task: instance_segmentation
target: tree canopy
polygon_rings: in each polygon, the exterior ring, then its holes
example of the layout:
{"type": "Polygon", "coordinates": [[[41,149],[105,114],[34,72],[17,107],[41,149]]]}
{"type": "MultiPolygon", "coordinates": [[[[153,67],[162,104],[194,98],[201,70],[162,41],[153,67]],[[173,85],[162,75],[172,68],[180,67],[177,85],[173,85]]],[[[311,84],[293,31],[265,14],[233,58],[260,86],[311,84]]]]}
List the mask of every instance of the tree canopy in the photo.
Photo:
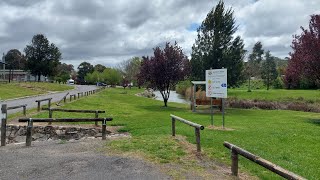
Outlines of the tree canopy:
{"type": "Polygon", "coordinates": [[[38,34],[34,36],[33,37],[30,45],[27,45],[24,51],[26,55],[27,62],[26,64],[26,68],[30,71],[32,75],[37,75],[38,77],[38,81],[40,81],[40,77],[41,75],[46,76],[53,76],[55,71],[56,66],[58,65],[61,59],[61,54],[59,48],[55,46],[55,44],[49,42],[47,38],[42,34],[38,34]]]}
{"type": "Polygon", "coordinates": [[[94,70],[93,64],[92,66],[90,63],[86,62],[82,62],[78,67],[78,72],[77,79],[78,83],[82,84],[86,84],[85,80],[85,76],[89,73],[92,73],[94,70]]]}
{"type": "Polygon", "coordinates": [[[311,15],[311,18],[309,22],[309,29],[304,29],[306,28],[301,27],[302,31],[301,35],[295,35],[291,46],[293,51],[289,54],[290,56],[285,76],[285,83],[288,88],[320,88],[320,52],[319,54],[320,46],[320,15],[311,15]]]}
{"type": "Polygon", "coordinates": [[[264,83],[267,87],[267,90],[269,90],[270,85],[273,84],[274,80],[276,80],[278,73],[276,68],[276,64],[274,58],[271,54],[270,51],[267,51],[265,54],[265,60],[262,61],[261,70],[261,77],[264,81],[264,83]]]}
{"type": "Polygon", "coordinates": [[[195,80],[205,80],[205,70],[212,68],[214,69],[227,68],[228,70],[228,86],[236,86],[240,83],[243,78],[242,76],[243,66],[243,59],[246,52],[244,48],[243,40],[239,36],[235,37],[232,35],[236,32],[237,28],[235,25],[235,21],[232,8],[226,10],[223,1],[219,1],[215,8],[212,9],[207,15],[206,19],[202,22],[201,26],[197,29],[198,34],[197,38],[192,48],[191,60],[192,72],[192,78],[195,80]]]}
{"type": "Polygon", "coordinates": [[[169,43],[166,43],[164,50],[159,47],[154,48],[154,55],[150,57],[143,57],[139,75],[139,79],[149,84],[149,86],[160,91],[164,101],[164,106],[167,106],[167,102],[169,98],[170,94],[170,90],[173,89],[178,82],[185,79],[189,74],[190,70],[190,66],[189,61],[182,51],[181,46],[180,48],[176,42],[173,46],[169,43]]]}

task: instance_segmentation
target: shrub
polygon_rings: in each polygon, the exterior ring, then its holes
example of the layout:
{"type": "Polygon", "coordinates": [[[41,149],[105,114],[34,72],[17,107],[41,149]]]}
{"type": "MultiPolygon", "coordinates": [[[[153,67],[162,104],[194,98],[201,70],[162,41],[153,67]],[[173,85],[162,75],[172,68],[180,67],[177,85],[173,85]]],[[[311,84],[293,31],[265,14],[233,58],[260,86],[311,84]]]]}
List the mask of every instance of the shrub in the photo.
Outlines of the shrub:
{"type": "Polygon", "coordinates": [[[182,95],[185,96],[186,96],[186,93],[187,89],[191,87],[192,85],[192,83],[188,80],[184,80],[186,81],[181,81],[176,85],[176,89],[175,87],[177,93],[182,95]]]}
{"type": "Polygon", "coordinates": [[[282,89],[284,86],[284,82],[283,84],[282,78],[278,77],[277,80],[276,78],[273,84],[273,87],[276,89],[282,89]]]}

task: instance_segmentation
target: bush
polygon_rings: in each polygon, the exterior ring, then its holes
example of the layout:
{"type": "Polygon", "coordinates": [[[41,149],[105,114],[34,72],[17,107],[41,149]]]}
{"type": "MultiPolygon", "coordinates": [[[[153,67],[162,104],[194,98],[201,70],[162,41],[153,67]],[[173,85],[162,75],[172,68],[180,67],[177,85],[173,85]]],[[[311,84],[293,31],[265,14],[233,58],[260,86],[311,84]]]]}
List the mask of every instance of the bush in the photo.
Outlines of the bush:
{"type": "Polygon", "coordinates": [[[283,84],[282,78],[278,77],[277,80],[276,78],[273,84],[273,87],[276,89],[282,89],[284,86],[284,82],[283,84]]]}
{"type": "Polygon", "coordinates": [[[180,95],[186,96],[186,93],[187,89],[191,87],[192,85],[192,83],[188,80],[184,80],[186,81],[181,81],[177,84],[175,89],[178,94],[182,94],[180,95]]]}

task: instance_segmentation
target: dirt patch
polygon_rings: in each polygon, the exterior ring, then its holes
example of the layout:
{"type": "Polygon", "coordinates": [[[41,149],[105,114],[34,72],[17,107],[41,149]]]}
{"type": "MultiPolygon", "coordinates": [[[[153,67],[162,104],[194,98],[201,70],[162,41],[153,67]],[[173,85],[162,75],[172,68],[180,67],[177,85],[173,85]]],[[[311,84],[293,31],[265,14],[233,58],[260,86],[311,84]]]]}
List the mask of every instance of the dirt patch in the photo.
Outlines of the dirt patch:
{"type": "Polygon", "coordinates": [[[224,127],[219,126],[215,126],[209,125],[211,126],[206,127],[206,129],[214,130],[225,131],[234,131],[235,129],[224,127]]]}

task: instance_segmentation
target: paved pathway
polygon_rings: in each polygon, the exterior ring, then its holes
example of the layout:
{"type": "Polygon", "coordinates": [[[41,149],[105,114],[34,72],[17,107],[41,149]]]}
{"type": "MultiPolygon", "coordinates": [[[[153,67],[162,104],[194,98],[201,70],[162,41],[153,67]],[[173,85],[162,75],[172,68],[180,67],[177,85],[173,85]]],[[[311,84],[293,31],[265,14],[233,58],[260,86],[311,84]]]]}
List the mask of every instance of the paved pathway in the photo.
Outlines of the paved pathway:
{"type": "MultiPolygon", "coordinates": [[[[53,102],[57,102],[60,101],[69,91],[69,94],[76,94],[79,92],[84,92],[92,90],[97,89],[97,86],[79,85],[75,85],[74,84],[75,88],[74,90],[65,91],[57,93],[54,93],[36,96],[24,98],[17,99],[11,100],[6,100],[1,103],[6,104],[9,106],[7,107],[20,105],[27,104],[27,109],[29,109],[36,108],[37,106],[36,100],[48,98],[52,98],[52,104],[53,102]]],[[[8,114],[11,114],[16,112],[20,112],[23,110],[19,109],[13,109],[15,110],[10,110],[9,109],[8,114]]],[[[44,104],[48,102],[43,102],[40,104],[44,104]]]]}
{"type": "Polygon", "coordinates": [[[161,172],[159,168],[151,164],[138,159],[116,156],[112,156],[97,151],[105,146],[105,141],[93,139],[89,139],[85,141],[68,142],[64,143],[43,141],[44,142],[33,142],[32,146],[27,148],[23,145],[9,145],[0,148],[0,158],[2,163],[0,163],[0,179],[3,180],[8,179],[45,180],[101,180],[106,179],[115,180],[122,179],[139,180],[148,179],[152,180],[163,179],[169,179],[171,177],[161,172]]]}

